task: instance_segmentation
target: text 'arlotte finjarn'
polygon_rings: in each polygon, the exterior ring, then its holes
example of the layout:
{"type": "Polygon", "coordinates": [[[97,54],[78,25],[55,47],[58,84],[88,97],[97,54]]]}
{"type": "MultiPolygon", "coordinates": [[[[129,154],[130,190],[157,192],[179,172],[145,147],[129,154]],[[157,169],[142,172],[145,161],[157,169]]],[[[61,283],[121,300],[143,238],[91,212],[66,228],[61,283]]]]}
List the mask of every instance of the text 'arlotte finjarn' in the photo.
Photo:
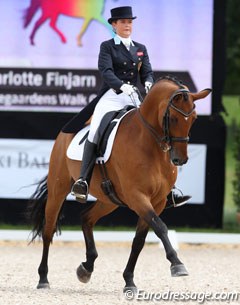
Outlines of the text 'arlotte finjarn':
{"type": "Polygon", "coordinates": [[[96,87],[97,80],[95,75],[80,75],[76,73],[70,72],[62,73],[55,71],[49,71],[44,75],[30,71],[15,72],[11,70],[5,73],[0,73],[0,86],[8,86],[21,87],[19,86],[28,87],[39,87],[43,86],[52,87],[50,86],[58,87],[62,87],[67,90],[71,90],[73,88],[92,88],[96,87]]]}

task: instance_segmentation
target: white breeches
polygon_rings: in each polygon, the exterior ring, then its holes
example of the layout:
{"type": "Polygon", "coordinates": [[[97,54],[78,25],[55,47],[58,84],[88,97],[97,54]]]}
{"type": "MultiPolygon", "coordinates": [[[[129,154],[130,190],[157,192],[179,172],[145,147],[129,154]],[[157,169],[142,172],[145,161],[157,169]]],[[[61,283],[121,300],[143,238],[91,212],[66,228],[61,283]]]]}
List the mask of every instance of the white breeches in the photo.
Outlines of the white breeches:
{"type": "MultiPolygon", "coordinates": [[[[101,98],[97,104],[94,111],[90,127],[88,138],[89,141],[94,143],[97,144],[99,137],[98,132],[98,128],[103,117],[106,113],[111,111],[123,109],[126,105],[133,105],[133,103],[131,97],[123,93],[119,94],[117,94],[111,89],[109,89],[101,98]]],[[[138,96],[135,92],[133,96],[134,101],[139,108],[140,102],[138,96]]]]}

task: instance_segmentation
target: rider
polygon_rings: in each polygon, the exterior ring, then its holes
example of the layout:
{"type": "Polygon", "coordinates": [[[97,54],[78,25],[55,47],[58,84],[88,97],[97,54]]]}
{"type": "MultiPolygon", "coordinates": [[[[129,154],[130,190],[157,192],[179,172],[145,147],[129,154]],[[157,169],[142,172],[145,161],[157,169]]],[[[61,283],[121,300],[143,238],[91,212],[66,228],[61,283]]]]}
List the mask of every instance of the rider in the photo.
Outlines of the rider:
{"type": "MultiPolygon", "coordinates": [[[[124,6],[111,9],[111,17],[107,20],[112,26],[115,33],[115,38],[103,42],[100,47],[100,51],[98,61],[98,65],[103,81],[103,87],[101,91],[105,92],[99,100],[93,114],[88,137],[85,144],[81,168],[80,177],[73,185],[71,192],[79,202],[84,203],[87,201],[88,191],[90,181],[96,158],[96,149],[98,141],[98,128],[103,117],[107,112],[124,108],[124,106],[132,104],[131,96],[134,95],[134,100],[138,106],[140,102],[134,88],[137,84],[137,80],[139,75],[142,84],[145,88],[147,94],[153,83],[153,74],[146,47],[140,43],[136,42],[131,39],[132,27],[132,23],[135,18],[132,14],[132,8],[129,6],[124,6]]],[[[191,198],[188,196],[179,196],[171,192],[168,196],[168,201],[167,206],[177,205],[181,205],[191,198]]]]}

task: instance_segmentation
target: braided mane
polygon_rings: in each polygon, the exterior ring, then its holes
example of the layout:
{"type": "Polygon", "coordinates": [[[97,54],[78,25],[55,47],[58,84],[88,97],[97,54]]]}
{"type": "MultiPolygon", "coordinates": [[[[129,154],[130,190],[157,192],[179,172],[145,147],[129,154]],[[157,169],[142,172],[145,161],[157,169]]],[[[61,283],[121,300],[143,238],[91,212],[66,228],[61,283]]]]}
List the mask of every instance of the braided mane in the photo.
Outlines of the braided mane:
{"type": "Polygon", "coordinates": [[[176,77],[177,76],[170,75],[167,75],[163,76],[159,78],[158,78],[156,82],[163,80],[166,80],[171,81],[177,85],[178,85],[180,89],[184,89],[183,82],[176,77]]]}

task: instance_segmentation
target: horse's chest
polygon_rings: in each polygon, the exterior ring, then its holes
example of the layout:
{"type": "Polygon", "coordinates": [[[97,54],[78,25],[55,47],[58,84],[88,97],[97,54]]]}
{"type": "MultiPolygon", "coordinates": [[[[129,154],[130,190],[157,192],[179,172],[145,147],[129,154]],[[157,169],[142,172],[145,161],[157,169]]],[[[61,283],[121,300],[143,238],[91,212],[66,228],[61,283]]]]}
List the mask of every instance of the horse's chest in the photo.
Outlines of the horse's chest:
{"type": "Polygon", "coordinates": [[[156,176],[155,177],[154,184],[155,191],[156,189],[158,194],[159,193],[161,194],[166,191],[167,193],[173,186],[177,178],[177,167],[173,166],[166,166],[164,167],[160,167],[160,168],[156,176]]]}

